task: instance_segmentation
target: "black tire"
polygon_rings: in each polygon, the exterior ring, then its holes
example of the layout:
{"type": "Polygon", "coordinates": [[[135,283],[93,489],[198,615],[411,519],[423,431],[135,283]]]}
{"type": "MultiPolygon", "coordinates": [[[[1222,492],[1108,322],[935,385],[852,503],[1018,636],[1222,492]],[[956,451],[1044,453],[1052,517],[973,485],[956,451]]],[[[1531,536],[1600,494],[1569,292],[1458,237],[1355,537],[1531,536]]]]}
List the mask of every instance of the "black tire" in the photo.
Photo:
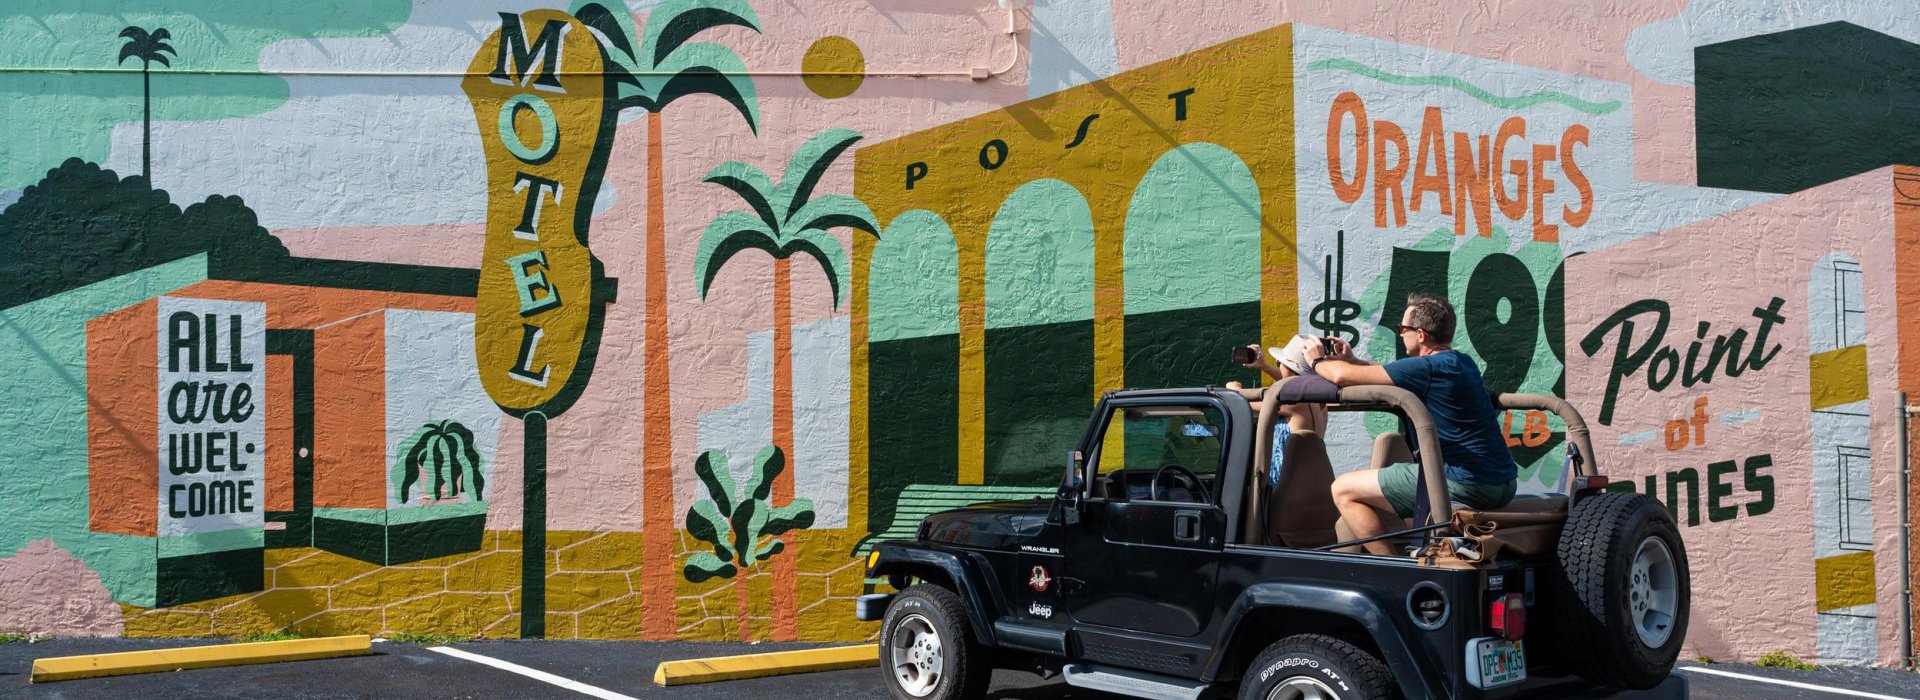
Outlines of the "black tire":
{"type": "Polygon", "coordinates": [[[1309,686],[1340,700],[1387,700],[1396,696],[1390,672],[1384,662],[1360,648],[1334,637],[1316,634],[1304,634],[1284,638],[1266,648],[1248,668],[1241,682],[1238,700],[1267,700],[1289,683],[1309,686]]]}
{"type": "Polygon", "coordinates": [[[1690,606],[1690,577],[1681,536],[1669,512],[1650,496],[1631,493],[1603,493],[1580,499],[1570,513],[1558,546],[1559,569],[1551,578],[1559,655],[1564,664],[1589,681],[1618,688],[1648,689],[1667,679],[1686,635],[1690,606]],[[1636,570],[1636,558],[1654,562],[1652,577],[1636,570]],[[1658,564],[1661,546],[1665,548],[1668,563],[1663,570],[1658,564]]]}
{"type": "Polygon", "coordinates": [[[989,656],[976,640],[962,600],[956,593],[938,585],[923,583],[912,586],[896,596],[889,606],[883,620],[879,642],[880,669],[891,697],[900,700],[972,700],[984,697],[992,670],[989,656]]]}

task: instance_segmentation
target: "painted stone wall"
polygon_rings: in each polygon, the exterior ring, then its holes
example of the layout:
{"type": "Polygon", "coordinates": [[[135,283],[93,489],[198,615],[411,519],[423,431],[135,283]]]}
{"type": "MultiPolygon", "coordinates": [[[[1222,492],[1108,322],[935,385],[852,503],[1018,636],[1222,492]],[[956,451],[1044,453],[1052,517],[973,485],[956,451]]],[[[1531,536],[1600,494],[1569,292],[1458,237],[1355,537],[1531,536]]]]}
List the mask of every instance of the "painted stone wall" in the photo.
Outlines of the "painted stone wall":
{"type": "MultiPolygon", "coordinates": [[[[0,633],[243,636],[275,630],[611,639],[870,639],[877,631],[850,616],[870,542],[903,534],[937,502],[1046,492],[1098,394],[1114,388],[1253,381],[1226,348],[1306,333],[1342,336],[1375,361],[1395,359],[1394,326],[1409,291],[1444,293],[1462,314],[1458,339],[1495,389],[1564,395],[1589,417],[1603,471],[1668,505],[1684,528],[1697,590],[1689,652],[1733,661],[1781,648],[1824,663],[1897,663],[1902,655],[1900,403],[1920,375],[1909,327],[1920,314],[1920,157],[1914,7],[1730,0],[1531,3],[1490,14],[1439,3],[1242,3],[1230,14],[1190,0],[913,3],[600,0],[574,3],[363,0],[290,9],[167,3],[101,10],[35,0],[0,21],[0,90],[15,129],[0,145],[0,389],[0,633]]],[[[1502,416],[1528,492],[1564,489],[1564,426],[1540,412],[1502,416]]],[[[1338,469],[1361,467],[1381,423],[1337,420],[1327,442],[1338,469]]]]}

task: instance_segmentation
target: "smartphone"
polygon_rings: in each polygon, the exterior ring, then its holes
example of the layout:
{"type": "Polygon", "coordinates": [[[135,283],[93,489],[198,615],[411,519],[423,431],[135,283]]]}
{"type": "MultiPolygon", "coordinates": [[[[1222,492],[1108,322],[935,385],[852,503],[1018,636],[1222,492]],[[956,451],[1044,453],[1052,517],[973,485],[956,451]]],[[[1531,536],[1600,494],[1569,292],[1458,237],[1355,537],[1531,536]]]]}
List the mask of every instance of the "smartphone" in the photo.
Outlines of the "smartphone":
{"type": "Polygon", "coordinates": [[[1327,355],[1332,355],[1337,353],[1337,347],[1334,339],[1329,336],[1322,336],[1319,339],[1323,353],[1327,355]]]}
{"type": "Polygon", "coordinates": [[[1236,364],[1244,365],[1254,363],[1257,359],[1257,353],[1253,348],[1246,346],[1237,346],[1232,349],[1232,361],[1236,364]]]}

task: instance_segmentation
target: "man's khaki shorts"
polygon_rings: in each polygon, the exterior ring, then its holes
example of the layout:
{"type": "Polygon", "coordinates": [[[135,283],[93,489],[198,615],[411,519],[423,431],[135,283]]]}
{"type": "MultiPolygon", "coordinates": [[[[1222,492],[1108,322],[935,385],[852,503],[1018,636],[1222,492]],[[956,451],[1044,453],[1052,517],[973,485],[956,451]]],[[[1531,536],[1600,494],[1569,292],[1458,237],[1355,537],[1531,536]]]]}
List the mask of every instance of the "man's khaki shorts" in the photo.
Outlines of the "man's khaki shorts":
{"type": "MultiPolygon", "coordinates": [[[[1418,466],[1411,463],[1396,463],[1378,471],[1378,480],[1381,490],[1396,513],[1402,517],[1412,517],[1418,497],[1416,490],[1418,466]]],[[[1490,510],[1505,506],[1513,499],[1517,489],[1517,481],[1512,480],[1499,484],[1469,484],[1449,479],[1447,485],[1451,499],[1477,510],[1490,510]]]]}

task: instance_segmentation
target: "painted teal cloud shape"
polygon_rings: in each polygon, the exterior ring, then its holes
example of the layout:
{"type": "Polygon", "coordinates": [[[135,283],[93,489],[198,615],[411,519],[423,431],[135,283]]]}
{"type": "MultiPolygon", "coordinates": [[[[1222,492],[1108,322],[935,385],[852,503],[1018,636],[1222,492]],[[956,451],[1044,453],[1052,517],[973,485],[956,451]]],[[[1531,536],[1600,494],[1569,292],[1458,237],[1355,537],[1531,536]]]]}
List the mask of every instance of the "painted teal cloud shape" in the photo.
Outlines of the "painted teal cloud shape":
{"type": "Polygon", "coordinates": [[[1348,59],[1324,59],[1311,62],[1306,66],[1309,71],[1340,70],[1396,85],[1445,87],[1456,90],[1491,106],[1506,109],[1523,109],[1546,103],[1559,104],[1586,114],[1599,115],[1615,111],[1621,107],[1619,100],[1600,103],[1588,101],[1562,92],[1544,91],[1515,96],[1498,95],[1459,78],[1438,75],[1416,76],[1404,76],[1390,73],[1348,59]]]}
{"type": "Polygon", "coordinates": [[[405,23],[411,12],[411,0],[341,0],[334,2],[262,2],[258,0],[175,0],[162,9],[109,0],[8,0],[8,11],[0,14],[0,97],[9,129],[0,142],[0,190],[18,190],[33,183],[70,156],[103,163],[109,156],[114,125],[141,120],[142,86],[138,60],[117,63],[123,41],[118,35],[124,27],[167,28],[176,53],[171,68],[154,65],[152,79],[154,121],[212,120],[260,114],[282,105],[289,96],[284,78],[258,73],[260,50],[279,41],[383,35],[405,23]]]}

